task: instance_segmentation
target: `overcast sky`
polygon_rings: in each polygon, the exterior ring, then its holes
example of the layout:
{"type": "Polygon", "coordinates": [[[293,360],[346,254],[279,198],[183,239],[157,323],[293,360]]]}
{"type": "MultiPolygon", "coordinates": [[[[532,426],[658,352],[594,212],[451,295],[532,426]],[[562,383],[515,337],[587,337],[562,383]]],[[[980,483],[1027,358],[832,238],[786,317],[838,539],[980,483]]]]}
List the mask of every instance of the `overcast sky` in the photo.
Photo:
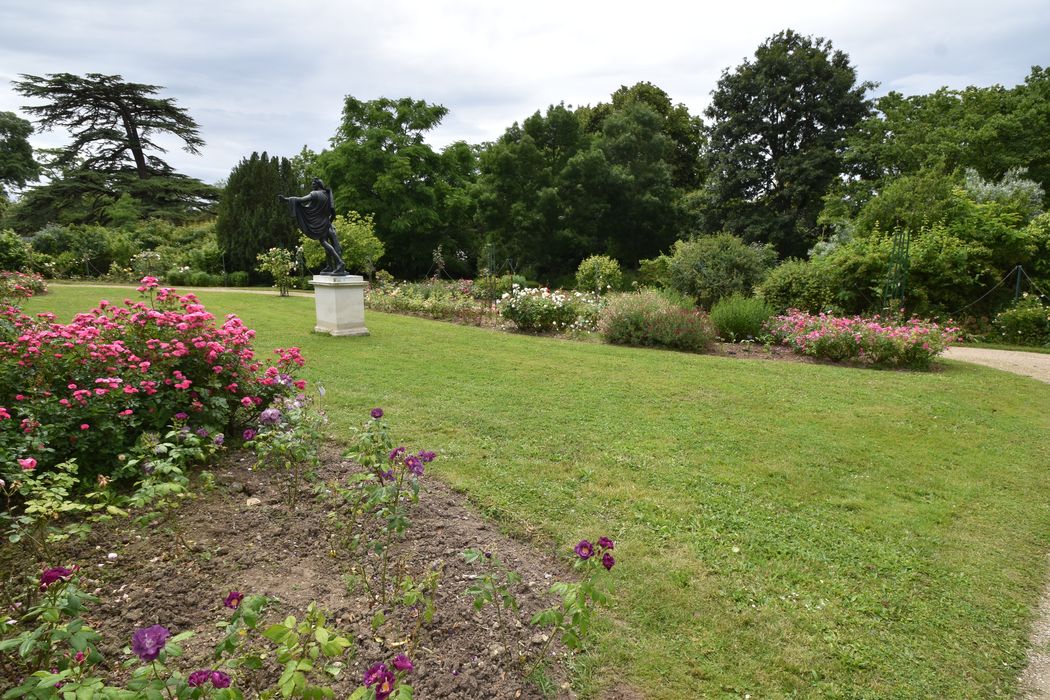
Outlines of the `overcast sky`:
{"type": "MultiPolygon", "coordinates": [[[[450,112],[428,140],[438,148],[460,139],[474,144],[495,139],[511,124],[560,101],[573,106],[604,101],[620,86],[648,80],[700,115],[722,72],[749,57],[763,40],[785,28],[829,39],[849,55],[860,79],[880,82],[877,92],[927,93],[945,85],[953,88],[1022,83],[1032,66],[1050,64],[1050,3],[1045,0],[954,1],[897,0],[824,2],[756,1],[751,2],[536,0],[510,3],[497,0],[417,0],[294,2],[287,0],[44,0],[0,0],[0,111],[20,111],[26,101],[9,84],[22,73],[118,73],[128,81],[161,85],[198,123],[206,145],[199,157],[172,150],[168,159],[177,170],[212,183],[227,176],[234,164],[255,150],[291,157],[305,145],[318,151],[326,147],[338,124],[343,98],[411,97],[445,105],[450,112]]],[[[36,148],[61,143],[64,133],[33,135],[36,148]]]]}

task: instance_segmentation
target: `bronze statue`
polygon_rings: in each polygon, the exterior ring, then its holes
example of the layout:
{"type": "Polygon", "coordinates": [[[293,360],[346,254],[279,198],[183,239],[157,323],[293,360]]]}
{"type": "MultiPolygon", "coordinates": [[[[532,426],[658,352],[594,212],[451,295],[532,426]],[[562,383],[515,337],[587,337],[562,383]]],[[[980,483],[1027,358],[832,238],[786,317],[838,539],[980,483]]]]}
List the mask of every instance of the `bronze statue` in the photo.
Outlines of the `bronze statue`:
{"type": "Polygon", "coordinates": [[[348,274],[341,256],[341,248],[333,224],[335,218],[334,201],[331,189],[326,187],[320,179],[315,177],[312,182],[312,190],[308,195],[301,197],[291,197],[278,195],[279,199],[288,202],[298,227],[304,235],[319,242],[326,251],[326,264],[319,274],[339,276],[348,274]]]}

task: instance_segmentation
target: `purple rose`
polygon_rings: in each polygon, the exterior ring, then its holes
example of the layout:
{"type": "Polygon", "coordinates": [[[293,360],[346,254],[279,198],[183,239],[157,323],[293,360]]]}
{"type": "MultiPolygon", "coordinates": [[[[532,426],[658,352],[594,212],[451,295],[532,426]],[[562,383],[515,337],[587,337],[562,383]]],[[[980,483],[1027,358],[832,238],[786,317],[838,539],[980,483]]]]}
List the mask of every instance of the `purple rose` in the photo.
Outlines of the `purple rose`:
{"type": "Polygon", "coordinates": [[[222,446],[224,443],[224,433],[217,433],[213,439],[213,443],[218,446],[222,446]]]}
{"type": "Polygon", "coordinates": [[[238,608],[244,597],[244,593],[237,591],[230,591],[228,595],[224,600],[224,605],[229,608],[234,609],[238,608]]]}
{"type": "Polygon", "coordinates": [[[370,414],[373,419],[377,420],[383,417],[384,413],[382,408],[377,407],[370,410],[370,414]]]}
{"type": "Polygon", "coordinates": [[[215,670],[211,672],[211,682],[214,687],[219,689],[228,688],[231,684],[231,679],[229,675],[223,672],[215,670]]]}
{"type": "Polygon", "coordinates": [[[45,590],[51,585],[59,580],[66,581],[76,572],[76,567],[70,569],[63,567],[53,567],[42,572],[40,579],[40,590],[45,590]]]}
{"type": "Polygon", "coordinates": [[[253,440],[257,433],[254,429],[248,428],[243,431],[243,437],[244,441],[249,441],[253,440]]]}
{"type": "Polygon", "coordinates": [[[605,552],[602,557],[601,562],[602,566],[607,570],[611,570],[611,569],[615,563],[615,559],[613,557],[609,552],[605,552]]]}
{"type": "Polygon", "coordinates": [[[400,457],[405,454],[407,450],[404,446],[399,446],[389,453],[389,457],[390,461],[396,461],[400,457]]]}
{"type": "Polygon", "coordinates": [[[163,648],[171,633],[161,625],[155,625],[136,631],[133,635],[131,645],[133,652],[143,661],[152,661],[156,659],[163,648]]]}
{"type": "Polygon", "coordinates": [[[429,463],[433,461],[436,457],[436,453],[432,451],[421,450],[417,455],[420,460],[424,463],[429,463]]]}
{"type": "Polygon", "coordinates": [[[604,549],[614,549],[614,542],[608,537],[603,536],[598,539],[598,546],[604,549]]]}
{"type": "Polygon", "coordinates": [[[392,664],[396,670],[410,672],[415,668],[409,658],[403,653],[402,653],[393,659],[392,664]]]}
{"type": "Polygon", "coordinates": [[[196,435],[202,438],[204,438],[208,437],[209,433],[208,432],[205,428],[200,428],[195,431],[196,435]]]}
{"type": "Polygon", "coordinates": [[[390,481],[394,480],[395,476],[393,469],[381,472],[381,479],[386,481],[390,481]]]}
{"type": "Polygon", "coordinates": [[[579,542],[574,549],[575,552],[581,559],[586,560],[592,556],[594,552],[594,547],[588,540],[584,539],[579,542]]]}
{"type": "Polygon", "coordinates": [[[375,694],[376,700],[386,700],[393,691],[396,682],[396,678],[392,672],[388,670],[384,670],[382,676],[378,681],[375,687],[375,694]]]}
{"type": "Polygon", "coordinates": [[[188,419],[188,414],[180,411],[174,415],[174,419],[179,421],[183,421],[188,419]]]}
{"type": "Polygon", "coordinates": [[[203,669],[194,672],[190,674],[187,680],[187,684],[191,687],[200,687],[206,684],[211,678],[211,670],[203,669]]]}
{"type": "Polygon", "coordinates": [[[367,669],[363,679],[363,682],[366,687],[370,687],[381,681],[388,671],[386,665],[382,663],[377,663],[367,669]]]}
{"type": "Polygon", "coordinates": [[[409,471],[417,476],[421,476],[423,474],[424,470],[423,462],[416,456],[410,456],[405,459],[405,464],[409,471]]]}
{"type": "Polygon", "coordinates": [[[274,426],[280,423],[282,416],[280,411],[276,408],[271,407],[264,410],[261,412],[259,419],[260,424],[265,425],[274,426]]]}

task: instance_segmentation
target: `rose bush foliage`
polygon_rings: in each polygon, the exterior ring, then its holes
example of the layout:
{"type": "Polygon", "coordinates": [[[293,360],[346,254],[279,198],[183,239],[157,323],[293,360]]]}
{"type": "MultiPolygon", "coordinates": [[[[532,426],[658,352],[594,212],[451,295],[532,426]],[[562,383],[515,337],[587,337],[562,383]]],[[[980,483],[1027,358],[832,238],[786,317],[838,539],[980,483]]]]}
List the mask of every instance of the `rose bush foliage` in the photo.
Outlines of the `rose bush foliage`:
{"type": "Polygon", "coordinates": [[[143,432],[163,433],[176,415],[184,414],[191,427],[231,433],[249,422],[278,396],[306,385],[292,376],[304,361],[297,348],[277,349],[274,362],[261,362],[252,348],[254,333],[237,317],[229,314],[220,324],[192,294],[181,295],[170,289],[157,289],[156,278],[146,277],[139,290],[149,297],[143,301],[124,300],[121,306],[104,301],[66,325],[47,313],[31,317],[12,305],[0,308],[0,460],[4,476],[14,476],[18,459],[36,459],[42,469],[75,458],[82,478],[114,473],[118,455],[130,449],[143,432]]]}

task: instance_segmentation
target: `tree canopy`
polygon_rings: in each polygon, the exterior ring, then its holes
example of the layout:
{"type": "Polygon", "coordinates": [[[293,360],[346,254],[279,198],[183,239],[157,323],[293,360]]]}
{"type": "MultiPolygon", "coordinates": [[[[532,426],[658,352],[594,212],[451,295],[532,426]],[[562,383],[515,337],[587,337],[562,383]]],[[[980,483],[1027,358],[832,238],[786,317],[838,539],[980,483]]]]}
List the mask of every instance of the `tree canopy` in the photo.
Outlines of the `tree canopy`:
{"type": "Polygon", "coordinates": [[[589,255],[606,254],[629,266],[669,248],[682,228],[679,204],[684,189],[695,186],[702,178],[698,170],[701,139],[700,122],[681,105],[674,106],[664,91],[648,82],[615,91],[610,102],[573,110],[561,103],[511,126],[495,143],[489,144],[480,157],[480,173],[474,193],[477,200],[477,220],[489,242],[516,265],[546,280],[569,274],[589,255]]]}
{"type": "Polygon", "coordinates": [[[300,183],[289,160],[253,152],[250,157],[242,159],[231,172],[217,211],[216,232],[220,248],[225,252],[228,269],[255,273],[258,255],[272,248],[294,249],[298,244],[298,235],[293,218],[286,205],[278,199],[278,195],[300,195],[300,183]]]}
{"type": "Polygon", "coordinates": [[[747,59],[733,71],[724,71],[705,113],[710,120],[709,173],[705,217],[709,230],[725,229],[741,235],[748,241],[773,243],[782,255],[804,255],[819,235],[816,226],[825,193],[843,171],[842,154],[848,132],[871,112],[866,93],[875,85],[859,81],[846,53],[834,49],[828,40],[803,36],[789,29],[778,33],[758,47],[753,61],[747,59]]]}
{"type": "Polygon", "coordinates": [[[33,151],[28,139],[33,130],[31,123],[10,112],[0,112],[0,200],[5,197],[9,188],[24,188],[28,182],[36,180],[41,169],[33,156],[33,151]]]}
{"type": "Polygon", "coordinates": [[[930,94],[907,96],[893,91],[875,101],[876,112],[862,122],[850,137],[847,158],[855,173],[867,181],[867,189],[888,179],[913,174],[925,169],[938,169],[945,173],[972,167],[984,178],[999,179],[1012,169],[1021,168],[1046,191],[1050,191],[1050,132],[1035,125],[1050,123],[1050,70],[1034,67],[1024,83],[1009,89],[996,85],[955,90],[944,87],[930,94]]]}
{"type": "Polygon", "coordinates": [[[23,219],[33,222],[75,219],[105,222],[105,209],[126,193],[140,204],[143,215],[182,220],[195,218],[217,198],[217,190],[196,180],[177,174],[159,154],[167,152],[156,137],[169,134],[181,140],[186,151],[196,154],[204,144],[196,122],[170,98],[155,97],[161,86],[127,82],[119,75],[57,73],[41,76],[23,74],[13,87],[23,96],[44,101],[24,108],[26,112],[36,117],[41,130],[61,127],[69,132],[73,141],[62,147],[42,151],[42,161],[51,181],[29,191],[19,209],[23,219]]]}
{"type": "Polygon", "coordinates": [[[332,141],[332,148],[318,155],[316,163],[334,193],[337,212],[353,211],[373,215],[377,234],[387,250],[380,264],[399,275],[408,276],[426,274],[431,264],[433,252],[440,244],[450,250],[473,250],[468,208],[464,200],[464,183],[472,179],[475,167],[473,151],[465,144],[453,144],[440,154],[424,141],[424,135],[437,126],[448,111],[445,107],[409,98],[362,101],[347,95],[344,104],[341,123],[332,141]]]}

